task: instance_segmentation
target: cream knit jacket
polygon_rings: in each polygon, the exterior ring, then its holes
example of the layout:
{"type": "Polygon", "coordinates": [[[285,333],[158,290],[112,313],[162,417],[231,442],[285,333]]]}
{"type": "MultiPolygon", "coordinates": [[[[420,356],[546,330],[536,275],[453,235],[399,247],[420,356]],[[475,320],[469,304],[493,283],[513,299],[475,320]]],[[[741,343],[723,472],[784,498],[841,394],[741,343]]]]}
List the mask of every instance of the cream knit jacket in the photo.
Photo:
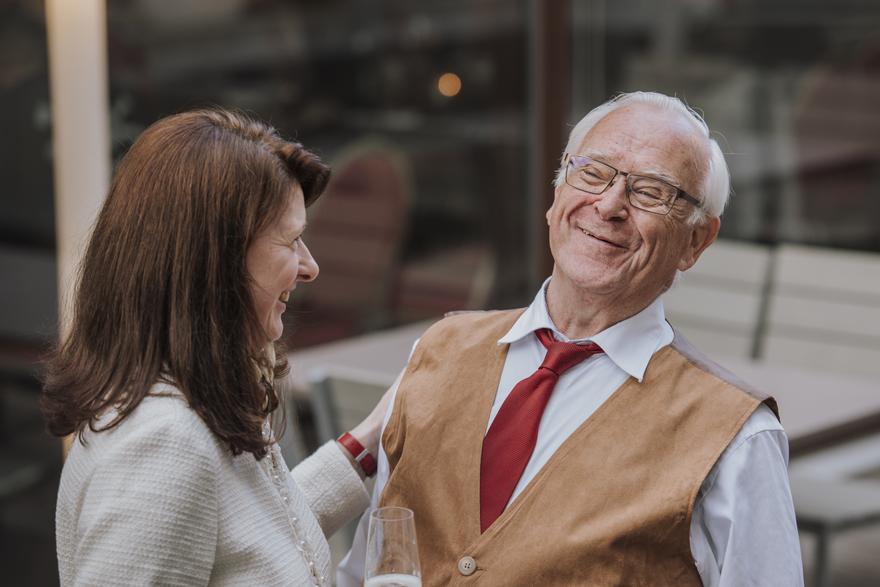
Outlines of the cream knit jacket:
{"type": "Polygon", "coordinates": [[[361,480],[335,442],[328,443],[286,475],[289,504],[285,504],[272,478],[270,456],[258,462],[249,452],[235,457],[212,433],[177,390],[165,388],[171,396],[148,396],[120,425],[110,431],[86,434],[86,443],[74,442],[62,472],[56,512],[57,551],[61,587],[76,585],[199,585],[226,586],[313,585],[305,558],[296,547],[286,506],[296,516],[320,572],[330,585],[330,554],[326,538],[364,509],[370,500],[361,480]]]}

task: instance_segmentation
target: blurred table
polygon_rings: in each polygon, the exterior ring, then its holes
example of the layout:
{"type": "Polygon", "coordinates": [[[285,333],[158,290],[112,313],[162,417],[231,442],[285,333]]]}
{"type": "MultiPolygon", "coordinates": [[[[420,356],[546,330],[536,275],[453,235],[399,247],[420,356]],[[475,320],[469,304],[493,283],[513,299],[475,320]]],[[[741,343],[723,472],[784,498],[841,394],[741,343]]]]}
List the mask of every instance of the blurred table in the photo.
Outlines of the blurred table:
{"type": "MultiPolygon", "coordinates": [[[[748,383],[773,395],[778,401],[783,423],[791,441],[793,453],[814,448],[817,443],[832,444],[836,437],[855,426],[880,428],[880,382],[847,375],[730,358],[719,358],[718,362],[748,383]]],[[[289,385],[294,395],[306,398],[308,391],[308,374],[311,370],[324,367],[345,367],[382,375],[392,380],[404,366],[414,343],[434,320],[429,320],[297,351],[289,356],[291,367],[289,385]]]]}
{"type": "Polygon", "coordinates": [[[287,384],[294,395],[306,396],[308,392],[308,373],[315,369],[340,366],[389,376],[392,381],[405,365],[414,343],[435,320],[428,320],[386,330],[382,330],[359,336],[295,351],[289,354],[290,372],[287,384]]]}
{"type": "Polygon", "coordinates": [[[859,435],[859,432],[880,431],[880,382],[864,377],[826,371],[731,358],[718,361],[745,381],[773,395],[779,404],[781,420],[790,439],[792,456],[859,435]]]}

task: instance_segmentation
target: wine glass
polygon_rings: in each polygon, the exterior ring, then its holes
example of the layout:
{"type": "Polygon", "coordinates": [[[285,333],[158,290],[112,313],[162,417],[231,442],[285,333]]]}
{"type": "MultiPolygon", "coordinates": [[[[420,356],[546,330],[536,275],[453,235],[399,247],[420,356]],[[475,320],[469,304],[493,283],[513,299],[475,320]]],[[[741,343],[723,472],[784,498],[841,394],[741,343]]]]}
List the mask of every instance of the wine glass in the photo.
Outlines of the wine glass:
{"type": "Polygon", "coordinates": [[[421,575],[413,511],[403,507],[383,507],[373,510],[370,515],[367,544],[364,587],[421,587],[421,575]]]}

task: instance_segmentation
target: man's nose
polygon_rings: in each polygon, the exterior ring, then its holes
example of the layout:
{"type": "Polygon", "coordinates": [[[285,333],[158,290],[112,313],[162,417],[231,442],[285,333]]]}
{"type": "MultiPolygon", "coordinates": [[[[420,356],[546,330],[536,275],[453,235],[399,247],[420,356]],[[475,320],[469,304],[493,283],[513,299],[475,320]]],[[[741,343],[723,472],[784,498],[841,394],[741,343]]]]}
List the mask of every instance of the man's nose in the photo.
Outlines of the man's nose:
{"type": "Polygon", "coordinates": [[[622,175],[618,175],[601,195],[599,199],[595,202],[595,207],[601,218],[605,220],[622,219],[627,218],[629,214],[626,177],[622,175]]]}

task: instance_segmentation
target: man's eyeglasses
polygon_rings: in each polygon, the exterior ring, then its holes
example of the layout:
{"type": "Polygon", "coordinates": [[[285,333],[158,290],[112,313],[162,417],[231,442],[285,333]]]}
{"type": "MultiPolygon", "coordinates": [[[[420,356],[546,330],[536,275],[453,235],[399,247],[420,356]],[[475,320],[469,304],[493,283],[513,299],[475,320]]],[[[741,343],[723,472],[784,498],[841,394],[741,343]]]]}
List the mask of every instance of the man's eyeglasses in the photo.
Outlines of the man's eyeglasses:
{"type": "Polygon", "coordinates": [[[667,215],[679,197],[698,208],[702,207],[702,202],[671,183],[657,178],[622,172],[609,165],[586,156],[565,154],[567,161],[565,175],[565,180],[568,185],[578,190],[593,194],[603,194],[619,174],[626,180],[626,193],[630,204],[635,208],[659,215],[667,215]]]}

